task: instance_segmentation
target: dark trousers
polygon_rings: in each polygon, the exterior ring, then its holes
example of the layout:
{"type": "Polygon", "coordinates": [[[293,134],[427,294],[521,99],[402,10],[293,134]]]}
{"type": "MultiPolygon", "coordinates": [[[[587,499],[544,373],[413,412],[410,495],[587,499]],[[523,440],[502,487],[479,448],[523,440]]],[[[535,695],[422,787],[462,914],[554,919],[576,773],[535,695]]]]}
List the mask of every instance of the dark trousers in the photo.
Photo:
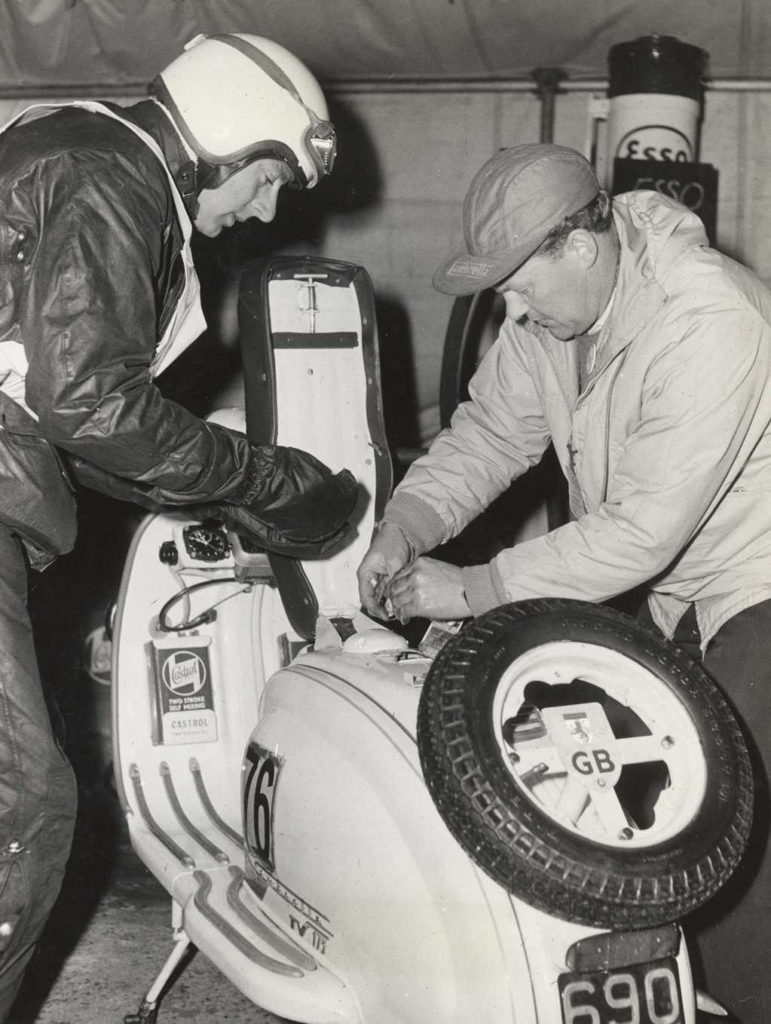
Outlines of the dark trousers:
{"type": "Polygon", "coordinates": [[[6,1019],[37,941],[60,888],[70,848],[75,817],[76,791],[72,769],[53,737],[39,676],[27,606],[27,569],[19,540],[0,524],[0,1023],[6,1019]]]}
{"type": "Polygon", "coordinates": [[[756,787],[755,815],[750,847],[734,876],[718,896],[684,923],[698,986],[723,1003],[742,1024],[771,1024],[771,850],[769,846],[769,780],[771,776],[771,599],[751,607],[733,617],[716,633],[702,660],[696,616],[691,609],[681,620],[673,640],[703,666],[733,705],[744,728],[753,761],[756,787]]]}

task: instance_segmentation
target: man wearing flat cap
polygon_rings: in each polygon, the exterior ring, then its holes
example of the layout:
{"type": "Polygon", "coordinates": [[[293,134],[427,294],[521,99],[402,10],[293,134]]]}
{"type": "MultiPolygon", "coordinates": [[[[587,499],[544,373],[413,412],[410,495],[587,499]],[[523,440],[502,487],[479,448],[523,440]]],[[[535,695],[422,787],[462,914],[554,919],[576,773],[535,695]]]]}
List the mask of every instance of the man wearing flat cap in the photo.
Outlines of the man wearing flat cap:
{"type": "MultiPolygon", "coordinates": [[[[608,199],[583,155],[562,146],[535,144],[500,150],[478,171],[462,206],[465,248],[446,261],[433,277],[436,289],[457,296],[494,288],[506,298],[506,316],[498,337],[469,384],[470,396],[396,489],[359,571],[360,598],[368,613],[382,616],[386,599],[399,618],[461,619],[509,602],[543,596],[604,602],[644,585],[649,592],[647,614],[659,630],[688,649],[724,688],[751,729],[761,757],[771,761],[771,294],[751,271],[709,247],[702,224],[690,210],[653,191],[635,191],[608,199]],[[460,568],[424,555],[456,535],[544,454],[552,442],[568,484],[572,519],[549,533],[505,549],[486,564],[460,568]]],[[[771,900],[771,871],[764,867],[732,915],[721,922],[719,939],[703,948],[708,976],[721,977],[725,999],[742,1000],[763,985],[749,951],[767,948],[766,926],[771,900]],[[748,971],[722,965],[732,942],[748,950],[748,971]]],[[[759,1015],[741,1019],[767,1024],[771,1010],[755,998],[759,1015]]]]}

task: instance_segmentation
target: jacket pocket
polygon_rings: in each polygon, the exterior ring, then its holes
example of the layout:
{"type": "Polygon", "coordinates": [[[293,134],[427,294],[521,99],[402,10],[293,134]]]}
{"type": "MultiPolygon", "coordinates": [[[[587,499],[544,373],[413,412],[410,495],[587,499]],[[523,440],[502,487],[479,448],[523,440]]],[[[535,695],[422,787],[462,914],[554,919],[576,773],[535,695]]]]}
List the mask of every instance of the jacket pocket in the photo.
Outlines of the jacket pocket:
{"type": "Polygon", "coordinates": [[[74,544],[77,527],[74,493],[63,464],[56,450],[40,435],[36,421],[20,406],[0,391],[0,521],[34,546],[30,556],[34,564],[39,567],[51,561],[53,557],[70,551],[74,544]]]}

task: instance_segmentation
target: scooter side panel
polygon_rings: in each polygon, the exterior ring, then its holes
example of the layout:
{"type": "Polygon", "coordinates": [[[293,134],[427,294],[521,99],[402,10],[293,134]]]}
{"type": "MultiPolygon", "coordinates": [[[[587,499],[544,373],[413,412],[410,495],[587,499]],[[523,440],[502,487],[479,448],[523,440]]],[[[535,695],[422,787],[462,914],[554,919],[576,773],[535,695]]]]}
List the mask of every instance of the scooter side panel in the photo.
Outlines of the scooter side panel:
{"type": "MultiPolygon", "coordinates": [[[[304,664],[303,658],[270,680],[252,742],[261,752],[269,752],[277,770],[273,787],[246,799],[246,835],[252,842],[252,886],[269,914],[339,974],[359,996],[365,1019],[384,1024],[411,1024],[425,1021],[536,1024],[522,940],[507,899],[493,911],[485,883],[446,830],[423,784],[413,737],[371,699],[335,676],[304,664]],[[271,865],[255,847],[255,823],[258,830],[271,829],[271,865]],[[506,918],[503,929],[494,915],[502,909],[506,918]]],[[[418,691],[404,683],[407,698],[416,709],[418,691]]],[[[398,669],[391,685],[400,686],[398,669]]]]}

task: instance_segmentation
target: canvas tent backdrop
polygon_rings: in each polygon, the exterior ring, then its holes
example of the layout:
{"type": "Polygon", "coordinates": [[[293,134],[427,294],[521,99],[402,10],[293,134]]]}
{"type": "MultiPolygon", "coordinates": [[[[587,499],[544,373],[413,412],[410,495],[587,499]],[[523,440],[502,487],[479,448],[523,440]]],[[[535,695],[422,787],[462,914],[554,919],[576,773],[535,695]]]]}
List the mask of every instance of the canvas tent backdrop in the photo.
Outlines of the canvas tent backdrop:
{"type": "MultiPolygon", "coordinates": [[[[606,97],[608,52],[613,45],[655,33],[674,37],[709,52],[711,84],[705,98],[699,157],[720,171],[717,244],[771,280],[771,4],[766,0],[450,0],[3,0],[0,4],[0,124],[31,102],[102,97],[123,103],[145,97],[150,80],[197,34],[231,31],[265,35],[288,47],[309,65],[325,86],[340,139],[336,172],[314,192],[281,195],[276,223],[239,225],[215,240],[197,239],[197,252],[209,330],[161,379],[162,390],[202,415],[219,406],[243,404],[236,317],[237,277],[244,260],[269,252],[306,252],[362,264],[373,279],[377,304],[387,430],[396,453],[425,444],[439,429],[440,367],[453,300],[431,289],[432,271],[461,242],[460,205],[473,173],[498,148],[542,139],[545,112],[552,140],[588,153],[592,106],[606,97]],[[559,94],[542,101],[532,76],[536,68],[558,68],[565,74],[559,94]]],[[[85,520],[74,559],[64,559],[43,575],[36,600],[47,647],[40,652],[43,674],[57,693],[65,722],[74,733],[91,704],[70,670],[90,629],[100,626],[115,593],[123,559],[139,510],[118,508],[94,494],[79,504],[85,520]]],[[[549,524],[557,486],[548,471],[531,473],[459,537],[450,558],[465,564],[489,559],[492,546],[541,533],[549,524]]],[[[95,713],[109,743],[109,718],[95,713]]]]}
{"type": "Polygon", "coordinates": [[[99,97],[131,102],[145,94],[148,82],[198,32],[240,31],[266,35],[294,50],[316,73],[327,89],[341,141],[336,174],[314,194],[282,197],[277,224],[268,228],[252,225],[202,248],[204,286],[209,297],[210,349],[222,356],[223,373],[197,396],[200,405],[238,402],[240,385],[235,348],[235,301],[232,287],[240,261],[266,250],[313,252],[362,264],[373,278],[378,302],[386,383],[391,385],[389,433],[401,444],[420,443],[437,431],[440,362],[452,300],[431,290],[430,279],[435,266],[460,240],[460,203],[474,171],[496,148],[542,138],[544,109],[531,75],[536,67],[560,68],[566,75],[549,115],[552,140],[587,152],[591,109],[605,94],[608,51],[614,44],[652,33],[670,35],[708,51],[710,83],[705,100],[699,157],[719,170],[718,244],[771,280],[771,5],[765,0],[645,0],[368,0],[8,0],[0,6],[0,116],[5,120],[33,100],[99,97]]]}

